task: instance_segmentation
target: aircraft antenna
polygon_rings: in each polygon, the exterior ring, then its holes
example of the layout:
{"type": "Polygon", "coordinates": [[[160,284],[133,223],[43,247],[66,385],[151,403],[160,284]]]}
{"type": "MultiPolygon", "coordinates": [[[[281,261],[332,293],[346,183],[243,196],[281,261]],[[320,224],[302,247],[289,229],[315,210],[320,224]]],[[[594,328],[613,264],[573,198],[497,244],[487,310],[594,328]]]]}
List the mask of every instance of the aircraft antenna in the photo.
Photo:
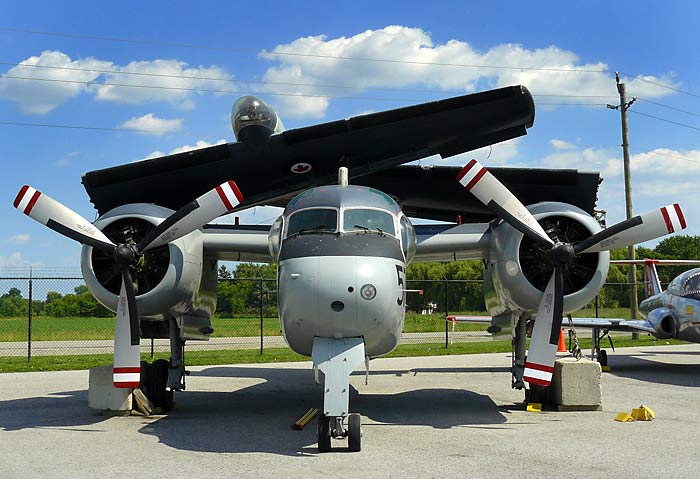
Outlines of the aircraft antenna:
{"type": "Polygon", "coordinates": [[[338,182],[339,186],[347,186],[348,184],[348,168],[343,166],[344,167],[339,167],[338,174],[338,182]]]}

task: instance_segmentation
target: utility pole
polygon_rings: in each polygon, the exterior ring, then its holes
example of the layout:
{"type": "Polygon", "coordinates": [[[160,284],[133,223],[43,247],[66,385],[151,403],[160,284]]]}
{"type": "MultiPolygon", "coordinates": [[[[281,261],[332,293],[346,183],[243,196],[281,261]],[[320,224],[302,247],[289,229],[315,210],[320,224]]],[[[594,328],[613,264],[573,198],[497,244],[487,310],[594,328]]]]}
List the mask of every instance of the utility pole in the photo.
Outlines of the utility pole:
{"type": "MultiPolygon", "coordinates": [[[[620,104],[616,106],[608,104],[607,107],[611,109],[619,110],[621,115],[623,163],[626,209],[626,215],[627,219],[631,219],[633,215],[632,198],[632,188],[630,166],[629,143],[629,137],[627,117],[627,111],[632,104],[637,100],[635,96],[627,103],[625,84],[620,82],[619,72],[616,72],[616,84],[620,99],[620,104]]],[[[636,268],[634,264],[630,264],[628,268],[628,282],[630,285],[630,300],[631,318],[635,320],[638,316],[638,300],[636,284],[636,268]]],[[[633,244],[628,247],[628,259],[635,260],[635,250],[633,244]]],[[[633,333],[633,339],[638,339],[638,333],[633,333]]]]}

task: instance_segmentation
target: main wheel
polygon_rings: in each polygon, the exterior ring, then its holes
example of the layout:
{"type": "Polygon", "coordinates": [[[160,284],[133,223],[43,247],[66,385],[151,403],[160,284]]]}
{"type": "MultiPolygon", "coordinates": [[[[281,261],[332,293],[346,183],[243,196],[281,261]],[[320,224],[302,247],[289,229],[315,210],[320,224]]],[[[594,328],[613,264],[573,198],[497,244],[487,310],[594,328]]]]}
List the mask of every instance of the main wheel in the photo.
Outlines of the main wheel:
{"type": "Polygon", "coordinates": [[[351,452],[359,452],[361,449],[361,418],[360,414],[353,413],[348,415],[348,450],[351,452]]]}
{"type": "Polygon", "coordinates": [[[551,386],[543,386],[534,384],[530,384],[528,390],[526,390],[526,402],[531,403],[539,403],[545,405],[550,403],[551,386]]]}
{"type": "Polygon", "coordinates": [[[169,362],[163,359],[159,359],[152,363],[149,378],[148,390],[149,394],[149,399],[153,402],[154,406],[159,407],[165,411],[171,410],[173,402],[173,390],[166,391],[169,369],[169,362]]]}
{"type": "Polygon", "coordinates": [[[320,453],[329,452],[331,451],[330,421],[329,417],[322,414],[319,416],[318,431],[318,449],[320,453]]]}
{"type": "Polygon", "coordinates": [[[608,360],[607,351],[601,349],[598,354],[598,358],[597,359],[601,366],[601,367],[609,365],[608,364],[608,360]]]}

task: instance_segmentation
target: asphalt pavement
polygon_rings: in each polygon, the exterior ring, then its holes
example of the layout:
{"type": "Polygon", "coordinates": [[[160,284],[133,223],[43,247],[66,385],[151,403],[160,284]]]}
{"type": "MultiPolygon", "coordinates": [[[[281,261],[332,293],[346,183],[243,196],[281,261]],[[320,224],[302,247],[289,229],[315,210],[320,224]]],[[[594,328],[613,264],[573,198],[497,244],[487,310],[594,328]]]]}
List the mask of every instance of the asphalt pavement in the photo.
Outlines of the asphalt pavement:
{"type": "Polygon", "coordinates": [[[317,454],[315,421],[299,432],[289,426],[309,408],[320,405],[322,390],[314,383],[309,363],[193,367],[186,392],[176,394],[177,408],[164,417],[107,417],[87,407],[88,371],[0,374],[0,476],[4,478],[219,477],[388,478],[535,477],[562,478],[633,477],[696,478],[700,469],[700,457],[695,448],[700,441],[700,409],[698,405],[700,382],[700,345],[621,348],[608,357],[613,372],[603,374],[603,411],[527,413],[522,406],[523,392],[510,390],[510,354],[374,359],[368,386],[361,371],[352,376],[351,410],[363,414],[363,452],[317,454]],[[654,409],[657,419],[651,422],[618,423],[613,420],[617,412],[629,411],[643,403],[654,409]]]}

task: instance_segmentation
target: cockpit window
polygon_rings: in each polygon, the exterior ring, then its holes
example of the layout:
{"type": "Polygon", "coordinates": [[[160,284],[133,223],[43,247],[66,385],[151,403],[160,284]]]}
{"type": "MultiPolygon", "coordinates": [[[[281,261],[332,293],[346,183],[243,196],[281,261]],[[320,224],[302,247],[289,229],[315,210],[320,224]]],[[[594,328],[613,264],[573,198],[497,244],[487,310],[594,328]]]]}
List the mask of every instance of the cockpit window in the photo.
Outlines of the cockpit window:
{"type": "Polygon", "coordinates": [[[344,211],[343,226],[343,231],[348,232],[367,232],[384,233],[396,236],[394,224],[394,217],[389,213],[381,210],[365,209],[348,209],[344,211]]]}
{"type": "Polygon", "coordinates": [[[700,300],[700,273],[695,273],[688,277],[684,282],[681,289],[681,296],[687,298],[695,299],[696,300],[700,300]]]}
{"type": "Polygon", "coordinates": [[[288,222],[287,237],[299,233],[312,233],[316,232],[321,233],[335,232],[337,229],[337,211],[333,209],[321,208],[315,208],[300,211],[291,215],[288,222]]]}

